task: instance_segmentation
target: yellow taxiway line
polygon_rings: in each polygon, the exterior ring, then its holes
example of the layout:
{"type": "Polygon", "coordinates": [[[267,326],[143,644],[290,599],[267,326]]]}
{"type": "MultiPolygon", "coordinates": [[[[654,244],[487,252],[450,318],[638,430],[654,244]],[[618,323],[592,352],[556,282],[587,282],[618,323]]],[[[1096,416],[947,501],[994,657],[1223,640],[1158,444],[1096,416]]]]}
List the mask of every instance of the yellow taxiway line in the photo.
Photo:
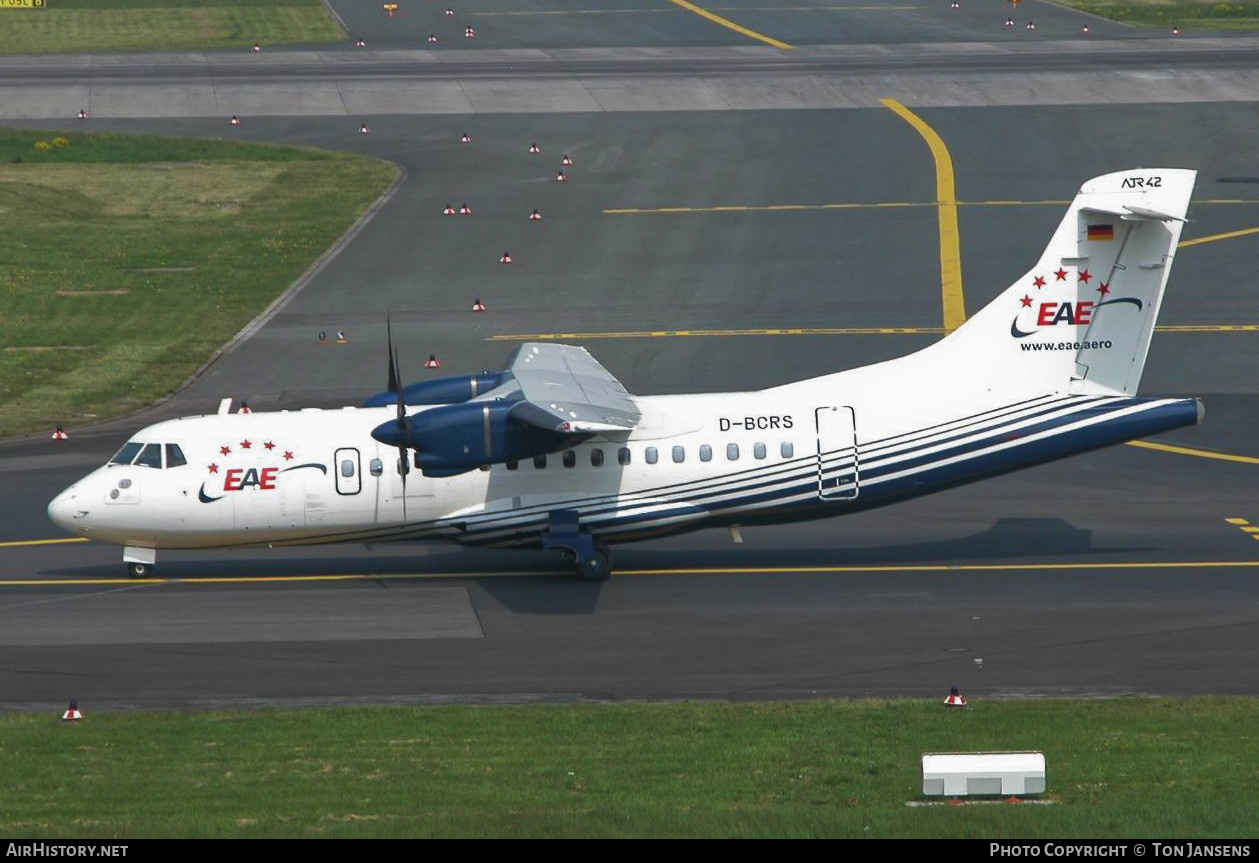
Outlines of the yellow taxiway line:
{"type": "MultiPolygon", "coordinates": [[[[711,12],[774,12],[793,11],[816,12],[873,12],[919,10],[927,7],[919,5],[859,5],[853,6],[820,5],[812,6],[708,7],[711,12]]],[[[680,9],[660,8],[579,9],[561,10],[521,10],[499,11],[478,11],[467,13],[472,17],[506,17],[592,15],[674,13],[688,10],[680,9]]]]}
{"type": "MultiPolygon", "coordinates": [[[[605,208],[601,212],[606,215],[694,214],[711,213],[767,212],[786,212],[912,208],[931,208],[944,206],[941,202],[894,201],[890,202],[837,202],[794,204],[683,206],[674,206],[647,208],[605,208]]],[[[953,205],[959,207],[998,207],[1043,206],[1066,207],[1073,202],[1066,200],[982,200],[978,201],[953,201],[953,205]]],[[[1206,199],[1194,201],[1192,205],[1259,205],[1259,199],[1206,199]]],[[[1229,238],[1255,232],[1259,229],[1248,229],[1238,232],[1232,232],[1194,240],[1183,241],[1181,245],[1192,245],[1197,243],[1229,238]]]]}
{"type": "Polygon", "coordinates": [[[740,33],[751,38],[784,50],[793,50],[794,46],[751,30],[685,0],[668,0],[680,7],[722,26],[740,33]]]}
{"type": "MultiPolygon", "coordinates": [[[[536,341],[659,338],[735,337],[866,335],[939,335],[945,333],[944,327],[864,327],[830,328],[783,327],[778,328],[662,330],[501,334],[486,337],[486,341],[536,341]]],[[[1155,328],[1158,333],[1259,332],[1259,324],[1186,324],[1182,325],[1160,325],[1155,328]]]]}
{"type": "Polygon", "coordinates": [[[1183,240],[1178,244],[1178,248],[1183,248],[1201,244],[1251,235],[1259,233],[1259,227],[1255,227],[1212,235],[1202,237],[1188,240],[1183,240]]]}
{"type": "Polygon", "coordinates": [[[34,540],[0,542],[0,548],[31,546],[40,546],[86,542],[91,541],[85,537],[74,537],[72,538],[61,538],[34,540]]]}
{"type": "MultiPolygon", "coordinates": [[[[1259,568],[1259,559],[1219,561],[1134,561],[1055,563],[793,566],[660,568],[650,569],[618,569],[612,572],[616,576],[755,575],[824,574],[902,574],[911,573],[1105,571],[1179,569],[1259,568]]],[[[489,573],[385,573],[363,574],[164,578],[140,579],[77,579],[67,578],[45,579],[0,580],[0,587],[41,586],[161,585],[166,584],[253,584],[283,582],[317,582],[387,580],[466,580],[486,578],[529,577],[548,578],[572,576],[567,572],[505,571],[489,573]]]]}
{"type": "Polygon", "coordinates": [[[1126,442],[1130,446],[1202,458],[1249,464],[1259,465],[1259,458],[1229,454],[1153,442],[1140,440],[1126,442]]]}

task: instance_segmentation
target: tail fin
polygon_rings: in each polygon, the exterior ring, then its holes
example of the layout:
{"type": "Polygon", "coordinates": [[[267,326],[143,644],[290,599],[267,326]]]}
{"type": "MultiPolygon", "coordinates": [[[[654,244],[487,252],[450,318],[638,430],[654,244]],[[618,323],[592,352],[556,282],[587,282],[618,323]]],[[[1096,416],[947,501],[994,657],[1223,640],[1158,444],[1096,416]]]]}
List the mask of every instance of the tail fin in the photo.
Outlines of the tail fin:
{"type": "Polygon", "coordinates": [[[988,382],[988,392],[1069,392],[1131,394],[1137,390],[1197,172],[1183,169],[1138,169],[1104,175],[1084,183],[1035,267],[929,352],[953,367],[970,365],[988,382]]]}

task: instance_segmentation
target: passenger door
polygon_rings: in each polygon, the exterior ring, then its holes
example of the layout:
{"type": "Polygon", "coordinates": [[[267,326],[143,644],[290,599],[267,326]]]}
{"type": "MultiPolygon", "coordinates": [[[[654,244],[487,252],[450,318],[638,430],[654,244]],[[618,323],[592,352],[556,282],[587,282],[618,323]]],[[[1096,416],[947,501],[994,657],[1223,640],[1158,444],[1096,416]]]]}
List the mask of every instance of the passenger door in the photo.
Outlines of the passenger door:
{"type": "Polygon", "coordinates": [[[849,406],[828,406],[815,408],[817,440],[818,494],[820,498],[831,500],[855,499],[859,492],[859,457],[855,425],[855,410],[849,406]]]}

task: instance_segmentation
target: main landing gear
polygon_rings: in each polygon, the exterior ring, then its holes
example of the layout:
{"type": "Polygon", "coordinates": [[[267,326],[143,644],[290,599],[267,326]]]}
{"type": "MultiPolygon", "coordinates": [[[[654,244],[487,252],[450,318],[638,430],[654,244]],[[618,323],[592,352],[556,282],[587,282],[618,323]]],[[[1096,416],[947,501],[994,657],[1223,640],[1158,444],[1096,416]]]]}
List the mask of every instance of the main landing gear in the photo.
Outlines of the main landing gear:
{"type": "Polygon", "coordinates": [[[611,553],[607,546],[595,539],[591,534],[580,530],[576,511],[560,510],[550,513],[547,531],[541,535],[543,549],[558,548],[573,565],[578,575],[588,581],[603,581],[609,579],[611,572],[611,553]]]}
{"type": "Polygon", "coordinates": [[[126,564],[129,577],[133,579],[152,578],[156,557],[156,550],[151,548],[125,547],[123,557],[124,563],[126,564]]]}

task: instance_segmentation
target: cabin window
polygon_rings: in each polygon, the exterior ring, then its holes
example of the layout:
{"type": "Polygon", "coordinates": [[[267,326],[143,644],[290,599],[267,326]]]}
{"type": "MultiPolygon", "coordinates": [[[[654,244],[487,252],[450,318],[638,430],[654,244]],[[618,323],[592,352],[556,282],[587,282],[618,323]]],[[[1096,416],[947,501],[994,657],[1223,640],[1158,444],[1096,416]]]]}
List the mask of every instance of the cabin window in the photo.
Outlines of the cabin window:
{"type": "Polygon", "coordinates": [[[709,462],[712,458],[712,449],[710,445],[704,444],[699,447],[699,457],[702,462],[709,462]]]}
{"type": "Polygon", "coordinates": [[[755,459],[766,459],[767,451],[766,445],[762,442],[758,442],[754,444],[754,449],[753,453],[755,459]]]}
{"type": "Polygon", "coordinates": [[[547,458],[546,454],[542,454],[533,457],[533,464],[536,469],[545,469],[547,464],[547,458]]]}
{"type": "Polygon", "coordinates": [[[340,466],[341,477],[350,478],[355,475],[355,461],[352,459],[342,459],[340,466]]]}
{"type": "Polygon", "coordinates": [[[788,459],[793,457],[794,453],[794,447],[793,443],[784,441],[780,445],[780,453],[782,458],[788,459]]]}
{"type": "Polygon", "coordinates": [[[143,446],[143,443],[132,441],[123,445],[117,453],[110,459],[109,464],[115,464],[130,465],[143,446]]]}
{"type": "Polygon", "coordinates": [[[505,468],[510,471],[518,470],[519,462],[515,460],[510,460],[505,462],[505,468]]]}
{"type": "Polygon", "coordinates": [[[169,443],[165,445],[166,468],[171,468],[187,465],[187,461],[179,445],[169,443]]]}
{"type": "Polygon", "coordinates": [[[684,447],[679,445],[672,448],[672,458],[674,463],[682,463],[685,459],[685,451],[684,447]]]}
{"type": "Polygon", "coordinates": [[[143,466],[160,469],[162,466],[162,450],[160,444],[146,444],[135,462],[136,466],[143,466]]]}
{"type": "Polygon", "coordinates": [[[631,462],[631,451],[628,447],[623,447],[618,450],[618,463],[623,466],[628,466],[631,462]]]}
{"type": "Polygon", "coordinates": [[[383,463],[381,459],[377,458],[373,458],[369,463],[369,471],[372,476],[378,477],[383,474],[383,463]]]}
{"type": "Polygon", "coordinates": [[[726,450],[726,456],[729,461],[734,461],[739,459],[739,447],[737,443],[728,443],[726,450]]]}
{"type": "Polygon", "coordinates": [[[602,467],[604,463],[604,451],[600,448],[591,449],[590,458],[590,462],[593,467],[602,467]]]}
{"type": "Polygon", "coordinates": [[[576,455],[574,450],[568,450],[563,453],[562,459],[562,463],[565,468],[571,468],[575,467],[576,461],[576,455]]]}
{"type": "Polygon", "coordinates": [[[653,464],[657,463],[658,457],[657,449],[654,447],[647,447],[645,450],[645,461],[649,464],[653,464]]]}

